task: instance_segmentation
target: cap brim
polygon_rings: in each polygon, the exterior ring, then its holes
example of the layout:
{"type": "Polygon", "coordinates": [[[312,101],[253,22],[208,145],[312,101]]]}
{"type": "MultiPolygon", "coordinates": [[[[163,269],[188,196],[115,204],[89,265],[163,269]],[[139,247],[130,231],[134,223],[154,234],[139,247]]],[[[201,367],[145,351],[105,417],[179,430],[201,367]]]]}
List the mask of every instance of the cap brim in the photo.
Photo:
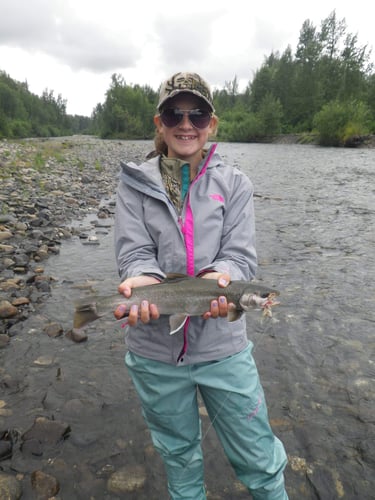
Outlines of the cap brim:
{"type": "Polygon", "coordinates": [[[160,109],[163,105],[166,102],[176,96],[182,93],[185,93],[192,94],[203,100],[209,107],[212,112],[216,111],[215,110],[211,102],[206,98],[199,92],[194,90],[182,89],[175,89],[167,96],[163,99],[160,100],[157,106],[158,111],[160,111],[160,109]]]}

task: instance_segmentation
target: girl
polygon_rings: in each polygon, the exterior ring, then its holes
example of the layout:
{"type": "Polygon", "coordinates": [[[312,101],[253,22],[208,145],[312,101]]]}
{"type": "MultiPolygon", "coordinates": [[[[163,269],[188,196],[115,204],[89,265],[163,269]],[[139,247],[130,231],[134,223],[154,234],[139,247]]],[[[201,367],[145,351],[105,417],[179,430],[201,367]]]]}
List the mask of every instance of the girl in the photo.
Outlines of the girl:
{"type": "MultiPolygon", "coordinates": [[[[256,270],[255,232],[252,185],[246,175],[224,163],[216,151],[216,143],[205,150],[209,136],[215,134],[218,123],[209,86],[197,73],[177,73],[162,84],[154,122],[156,126],[155,150],[141,166],[123,163],[117,197],[115,225],[115,251],[121,282],[119,292],[129,297],[134,287],[158,283],[169,273],[180,273],[217,280],[220,287],[225,287],[231,279],[251,280],[256,270]]],[[[133,305],[129,312],[128,321],[126,364],[140,399],[145,420],[150,430],[154,445],[163,458],[168,480],[168,491],[172,499],[204,500],[205,495],[200,423],[197,399],[198,389],[228,458],[238,477],[248,488],[255,500],[287,500],[283,472],[287,461],[283,446],[270,428],[264,394],[251,352],[253,344],[247,339],[245,317],[230,323],[226,317],[231,306],[223,296],[219,296],[203,316],[191,318],[178,333],[170,336],[168,317],[159,315],[157,304],[150,304],[144,300],[139,307],[133,305]]],[[[119,306],[115,312],[117,320],[124,315],[126,306],[119,306]]]]}

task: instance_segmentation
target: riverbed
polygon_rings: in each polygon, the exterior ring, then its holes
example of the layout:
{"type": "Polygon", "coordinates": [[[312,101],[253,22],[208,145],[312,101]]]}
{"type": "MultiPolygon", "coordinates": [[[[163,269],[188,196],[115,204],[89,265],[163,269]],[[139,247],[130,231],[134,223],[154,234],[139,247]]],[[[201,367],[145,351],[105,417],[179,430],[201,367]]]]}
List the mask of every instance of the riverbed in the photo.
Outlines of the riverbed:
{"type": "MultiPolygon", "coordinates": [[[[285,473],[290,500],[341,499],[352,500],[373,498],[375,483],[374,329],[375,323],[375,150],[324,148],[308,145],[224,144],[218,145],[218,150],[226,161],[244,171],[254,183],[259,268],[257,279],[280,290],[280,305],[275,307],[272,318],[265,318],[257,310],[248,314],[248,336],[254,343],[254,354],[266,394],[271,423],[275,432],[284,443],[290,461],[285,473]]],[[[55,497],[64,500],[114,500],[119,498],[158,500],[167,498],[164,470],[160,459],[153,449],[148,431],[142,419],[138,401],[123,363],[125,351],[123,322],[107,316],[88,327],[86,342],[72,342],[67,333],[71,330],[75,298],[94,292],[105,294],[114,293],[118,283],[113,251],[113,221],[114,195],[107,195],[101,202],[107,208],[108,218],[98,220],[96,208],[71,224],[78,229],[71,238],[62,242],[59,254],[51,256],[45,264],[46,273],[54,277],[51,296],[23,324],[22,329],[0,353],[1,378],[10,382],[1,386],[0,430],[12,430],[18,437],[31,428],[38,417],[62,423],[70,430],[56,443],[44,443],[37,453],[14,445],[12,458],[0,461],[0,471],[15,476],[22,486],[22,498],[33,498],[30,476],[37,470],[57,479],[60,488],[55,497]],[[40,330],[42,318],[58,322],[65,334],[52,339],[40,330]]],[[[231,471],[202,404],[203,442],[208,500],[251,498],[231,471]]],[[[137,142],[137,149],[149,152],[151,142],[137,142]]],[[[127,156],[126,140],[122,145],[124,160],[127,156]]]]}

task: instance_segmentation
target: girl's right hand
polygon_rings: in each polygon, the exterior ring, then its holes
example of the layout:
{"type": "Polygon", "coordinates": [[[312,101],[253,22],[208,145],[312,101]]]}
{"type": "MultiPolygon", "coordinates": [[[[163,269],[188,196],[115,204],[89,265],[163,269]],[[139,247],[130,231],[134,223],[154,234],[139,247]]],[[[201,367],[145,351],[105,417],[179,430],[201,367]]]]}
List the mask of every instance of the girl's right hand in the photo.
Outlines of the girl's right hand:
{"type": "MultiPolygon", "coordinates": [[[[143,300],[140,307],[133,305],[130,309],[128,315],[128,324],[131,326],[135,326],[139,318],[143,323],[147,323],[152,319],[159,319],[160,314],[156,305],[154,304],[149,304],[147,300],[143,300]]],[[[146,275],[140,275],[142,276],[132,277],[125,280],[118,286],[118,291],[126,297],[129,298],[132,292],[132,288],[160,283],[159,279],[146,275]]],[[[116,319],[120,319],[125,315],[126,309],[126,305],[121,303],[114,312],[116,319]]]]}

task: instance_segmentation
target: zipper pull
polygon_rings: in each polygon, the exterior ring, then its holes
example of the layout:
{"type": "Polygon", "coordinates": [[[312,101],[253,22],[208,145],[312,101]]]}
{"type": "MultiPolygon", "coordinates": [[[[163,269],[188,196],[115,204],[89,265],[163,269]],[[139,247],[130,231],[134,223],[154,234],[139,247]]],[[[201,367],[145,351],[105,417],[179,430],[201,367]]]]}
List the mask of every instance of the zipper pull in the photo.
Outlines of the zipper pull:
{"type": "Polygon", "coordinates": [[[178,219],[178,224],[182,233],[183,235],[184,233],[184,224],[181,216],[179,216],[178,219]]]}

